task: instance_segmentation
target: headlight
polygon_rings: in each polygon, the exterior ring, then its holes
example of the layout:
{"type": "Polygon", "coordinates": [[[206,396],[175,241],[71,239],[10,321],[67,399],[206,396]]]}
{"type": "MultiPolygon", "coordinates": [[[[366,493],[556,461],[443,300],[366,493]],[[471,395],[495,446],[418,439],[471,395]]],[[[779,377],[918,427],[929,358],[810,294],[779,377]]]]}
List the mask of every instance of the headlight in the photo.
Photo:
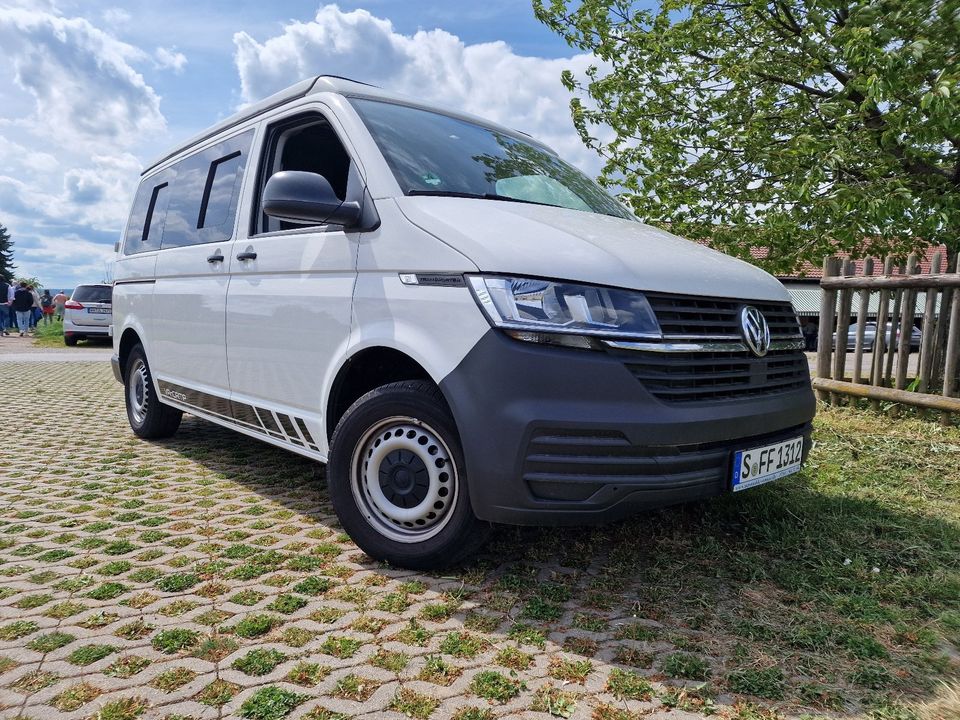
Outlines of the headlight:
{"type": "Polygon", "coordinates": [[[661,339],[661,332],[654,313],[643,294],[633,291],[563,282],[500,276],[468,276],[469,283],[479,304],[493,325],[503,329],[518,339],[542,342],[551,342],[579,347],[593,347],[590,337],[661,339]]]}

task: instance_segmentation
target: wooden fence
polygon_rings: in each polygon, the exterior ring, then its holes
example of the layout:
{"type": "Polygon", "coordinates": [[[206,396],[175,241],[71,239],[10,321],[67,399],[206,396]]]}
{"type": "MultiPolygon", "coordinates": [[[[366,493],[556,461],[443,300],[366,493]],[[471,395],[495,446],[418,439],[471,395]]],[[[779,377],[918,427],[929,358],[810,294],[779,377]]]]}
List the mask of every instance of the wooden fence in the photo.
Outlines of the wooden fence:
{"type": "Polygon", "coordinates": [[[929,274],[920,274],[917,257],[911,254],[900,274],[893,275],[895,261],[889,258],[884,262],[882,275],[873,276],[873,259],[863,262],[863,274],[858,276],[852,261],[830,257],[824,261],[816,375],[812,383],[819,398],[826,402],[837,402],[840,395],[869,399],[878,410],[882,402],[893,402],[941,412],[943,421],[949,422],[949,413],[960,413],[958,372],[960,368],[960,267],[956,273],[940,273],[944,261],[941,253],[935,253],[929,274]],[[920,292],[923,296],[919,348],[911,348],[920,292]],[[849,375],[847,354],[852,339],[853,356],[849,375]],[[875,322],[876,330],[871,344],[868,322],[875,322]]]}

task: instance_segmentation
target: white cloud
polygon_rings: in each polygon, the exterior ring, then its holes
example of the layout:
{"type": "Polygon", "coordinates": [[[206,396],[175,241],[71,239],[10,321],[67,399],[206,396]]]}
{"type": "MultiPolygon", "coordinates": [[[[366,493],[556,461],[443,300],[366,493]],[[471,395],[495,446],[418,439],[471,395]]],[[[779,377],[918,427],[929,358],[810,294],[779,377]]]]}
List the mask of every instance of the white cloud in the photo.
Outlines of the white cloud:
{"type": "Polygon", "coordinates": [[[66,18],[48,12],[15,8],[0,9],[0,44],[4,49],[5,61],[12,64],[16,84],[35,99],[35,112],[23,124],[53,143],[75,149],[78,144],[92,147],[105,141],[127,147],[145,133],[164,131],[165,121],[159,107],[160,98],[130,63],[144,60],[145,54],[140,50],[95,27],[85,18],[66,18]]]}
{"type": "Polygon", "coordinates": [[[312,22],[289,22],[279,34],[260,43],[244,31],[234,34],[235,58],[240,77],[243,101],[251,102],[314,74],[342,75],[484,117],[528,133],[553,146],[561,155],[589,171],[596,172],[601,164],[594,153],[584,148],[572,125],[569,110],[569,94],[560,83],[561,70],[570,69],[581,75],[597,58],[582,54],[568,58],[550,59],[518,55],[505,42],[496,42],[468,45],[449,32],[437,29],[406,35],[397,32],[389,20],[376,17],[366,10],[342,11],[335,4],[320,8],[312,22]]]}
{"type": "MultiPolygon", "coordinates": [[[[136,68],[139,64],[153,70],[161,60],[119,39],[103,27],[124,24],[124,12],[106,13],[100,28],[84,17],[63,17],[55,7],[40,11],[39,3],[31,7],[0,6],[0,98],[0,219],[10,230],[14,240],[15,261],[19,273],[39,277],[41,281],[67,284],[102,279],[104,259],[111,257],[113,244],[124,222],[142,164],[130,151],[153,145],[165,134],[166,122],[160,110],[160,98],[136,68]]],[[[183,65],[172,50],[163,58],[172,69],[183,65]]]]}
{"type": "Polygon", "coordinates": [[[121,28],[127,26],[131,22],[132,18],[131,14],[125,9],[117,7],[112,7],[104,10],[101,14],[104,24],[111,28],[121,28]]]}
{"type": "Polygon", "coordinates": [[[157,47],[154,54],[157,65],[162,69],[171,69],[178,74],[182,73],[187,63],[187,59],[185,55],[174,48],[169,49],[161,47],[157,47]]]}

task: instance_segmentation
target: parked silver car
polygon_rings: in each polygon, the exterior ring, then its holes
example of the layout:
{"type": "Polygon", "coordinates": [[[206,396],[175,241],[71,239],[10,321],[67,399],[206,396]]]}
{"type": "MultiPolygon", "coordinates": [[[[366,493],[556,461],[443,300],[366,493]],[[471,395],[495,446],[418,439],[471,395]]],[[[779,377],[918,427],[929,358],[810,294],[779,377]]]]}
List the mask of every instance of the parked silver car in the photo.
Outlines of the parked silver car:
{"type": "Polygon", "coordinates": [[[63,321],[64,341],[67,346],[74,346],[79,340],[94,337],[108,338],[110,325],[112,324],[112,286],[107,284],[89,284],[76,287],[71,297],[64,305],[64,317],[63,321]]]}
{"type": "MultiPolygon", "coordinates": [[[[873,322],[866,322],[864,329],[863,347],[866,352],[873,352],[877,334],[877,324],[873,322]]],[[[919,328],[911,325],[910,340],[910,350],[918,350],[921,344],[922,334],[919,328]]],[[[858,331],[858,324],[850,324],[847,336],[847,352],[855,351],[856,336],[858,331]]],[[[886,322],[886,342],[889,347],[892,334],[892,322],[886,322]]],[[[897,343],[902,335],[902,328],[898,326],[897,335],[897,343]]],[[[834,333],[833,340],[833,347],[836,348],[838,334],[834,333]]]]}

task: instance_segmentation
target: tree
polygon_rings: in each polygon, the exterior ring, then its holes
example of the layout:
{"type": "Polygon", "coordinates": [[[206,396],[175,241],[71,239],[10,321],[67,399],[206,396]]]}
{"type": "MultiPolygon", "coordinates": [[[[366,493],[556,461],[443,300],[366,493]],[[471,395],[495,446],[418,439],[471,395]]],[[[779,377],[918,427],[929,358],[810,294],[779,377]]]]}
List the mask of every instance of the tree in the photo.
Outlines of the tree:
{"type": "Polygon", "coordinates": [[[7,229],[4,225],[0,224],[0,277],[9,283],[13,281],[15,267],[13,263],[12,247],[13,243],[10,235],[7,229]]]}
{"type": "Polygon", "coordinates": [[[534,0],[535,15],[577,48],[595,54],[599,61],[581,81],[565,70],[561,80],[574,95],[571,104],[573,122],[585,142],[606,160],[600,182],[619,189],[638,215],[689,237],[710,239],[719,248],[745,257],[751,245],[768,246],[770,270],[789,270],[805,259],[816,261],[839,248],[863,255],[903,254],[929,243],[946,243],[954,269],[960,239],[960,4],[955,0],[663,0],[657,10],[644,10],[628,0],[534,0]]]}

